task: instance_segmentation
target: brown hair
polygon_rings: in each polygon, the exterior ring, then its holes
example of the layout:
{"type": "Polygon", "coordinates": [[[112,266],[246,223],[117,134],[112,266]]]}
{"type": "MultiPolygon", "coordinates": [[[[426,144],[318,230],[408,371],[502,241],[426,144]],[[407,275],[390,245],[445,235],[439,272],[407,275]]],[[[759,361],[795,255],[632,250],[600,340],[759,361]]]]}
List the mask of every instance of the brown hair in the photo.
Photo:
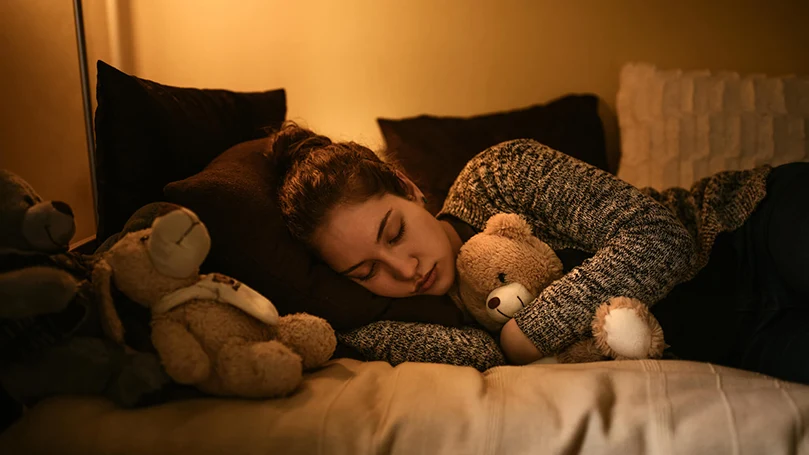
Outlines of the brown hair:
{"type": "Polygon", "coordinates": [[[292,122],[285,122],[278,131],[271,136],[268,156],[281,176],[278,187],[278,199],[283,218],[292,235],[310,246],[314,232],[319,227],[330,210],[339,204],[359,202],[388,193],[404,197],[408,196],[408,189],[397,173],[398,169],[394,164],[383,162],[372,150],[353,142],[333,142],[327,137],[319,135],[292,122]]]}

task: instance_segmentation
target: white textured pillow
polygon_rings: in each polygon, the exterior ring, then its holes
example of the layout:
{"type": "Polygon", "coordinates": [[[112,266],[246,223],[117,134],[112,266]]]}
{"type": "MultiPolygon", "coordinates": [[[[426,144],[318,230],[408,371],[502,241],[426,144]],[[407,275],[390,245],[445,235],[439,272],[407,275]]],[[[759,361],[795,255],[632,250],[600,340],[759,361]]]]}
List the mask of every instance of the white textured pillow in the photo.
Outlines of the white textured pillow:
{"type": "Polygon", "coordinates": [[[650,186],[661,189],[677,186],[688,188],[694,181],[719,171],[750,168],[763,164],[777,165],[794,161],[809,161],[809,78],[753,75],[745,76],[729,72],[713,73],[705,71],[660,70],[649,64],[631,63],[622,67],[617,98],[617,109],[622,145],[618,176],[638,187],[650,186]]]}

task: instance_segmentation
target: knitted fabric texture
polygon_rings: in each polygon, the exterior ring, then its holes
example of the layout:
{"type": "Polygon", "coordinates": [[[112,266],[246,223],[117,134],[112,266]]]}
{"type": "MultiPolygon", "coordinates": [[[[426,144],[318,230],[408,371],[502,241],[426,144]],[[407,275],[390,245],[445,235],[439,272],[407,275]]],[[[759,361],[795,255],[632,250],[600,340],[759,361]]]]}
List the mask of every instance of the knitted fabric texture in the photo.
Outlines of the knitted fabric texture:
{"type": "MultiPolygon", "coordinates": [[[[650,189],[640,190],[612,175],[532,140],[514,140],[493,146],[474,157],[459,174],[438,217],[453,216],[482,231],[488,218],[498,213],[518,213],[532,225],[535,235],[556,250],[571,248],[595,254],[590,258],[542,291],[533,304],[515,314],[516,323],[543,355],[555,355],[573,343],[590,335],[590,326],[597,307],[612,296],[623,296],[636,298],[650,305],[664,297],[675,285],[691,278],[707,263],[716,234],[740,227],[765,195],[769,167],[720,173],[695,183],[690,190],[676,188],[660,192],[650,189]]],[[[455,330],[433,325],[381,322],[360,328],[344,341],[373,359],[389,360],[395,350],[397,359],[475,365],[475,358],[491,356],[489,343],[459,342],[455,330]],[[418,350],[407,346],[408,340],[417,340],[421,346],[418,350]],[[400,333],[396,338],[387,334],[392,326],[400,333]],[[422,350],[435,353],[426,360],[422,350]]]]}
{"type": "Polygon", "coordinates": [[[365,358],[386,361],[395,366],[404,362],[419,362],[442,363],[463,366],[470,366],[483,371],[495,366],[505,365],[506,361],[495,340],[486,332],[474,327],[453,328],[423,323],[407,323],[388,321],[379,321],[346,333],[338,333],[338,339],[345,344],[355,347],[365,358]]]}

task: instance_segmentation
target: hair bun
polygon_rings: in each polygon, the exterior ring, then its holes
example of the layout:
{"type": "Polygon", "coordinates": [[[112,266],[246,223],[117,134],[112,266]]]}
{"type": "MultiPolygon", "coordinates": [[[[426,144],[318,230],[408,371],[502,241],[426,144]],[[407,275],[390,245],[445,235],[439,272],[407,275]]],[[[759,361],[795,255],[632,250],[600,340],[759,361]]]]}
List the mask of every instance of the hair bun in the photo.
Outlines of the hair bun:
{"type": "Polygon", "coordinates": [[[312,150],[330,145],[332,143],[330,139],[324,136],[318,135],[310,130],[301,127],[290,121],[286,121],[281,127],[271,138],[270,157],[274,163],[277,170],[286,173],[297,163],[304,160],[312,150]]]}

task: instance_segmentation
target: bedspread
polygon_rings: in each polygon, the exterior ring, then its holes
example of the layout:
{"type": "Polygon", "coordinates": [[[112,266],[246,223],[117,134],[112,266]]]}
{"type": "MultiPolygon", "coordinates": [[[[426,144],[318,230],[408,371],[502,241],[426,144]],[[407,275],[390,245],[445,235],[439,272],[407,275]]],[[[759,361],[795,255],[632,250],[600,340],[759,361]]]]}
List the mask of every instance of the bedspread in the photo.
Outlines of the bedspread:
{"type": "Polygon", "coordinates": [[[493,368],[482,374],[471,368],[444,365],[407,363],[394,367],[382,362],[361,362],[344,359],[329,362],[325,367],[307,376],[299,391],[287,398],[274,400],[195,399],[136,410],[121,410],[100,399],[61,397],[38,405],[0,437],[0,453],[151,454],[362,454],[381,453],[414,454],[566,453],[673,454],[780,454],[809,452],[806,428],[809,417],[809,386],[782,382],[758,374],[701,363],[677,361],[618,361],[583,364],[510,366],[493,368]]]}

